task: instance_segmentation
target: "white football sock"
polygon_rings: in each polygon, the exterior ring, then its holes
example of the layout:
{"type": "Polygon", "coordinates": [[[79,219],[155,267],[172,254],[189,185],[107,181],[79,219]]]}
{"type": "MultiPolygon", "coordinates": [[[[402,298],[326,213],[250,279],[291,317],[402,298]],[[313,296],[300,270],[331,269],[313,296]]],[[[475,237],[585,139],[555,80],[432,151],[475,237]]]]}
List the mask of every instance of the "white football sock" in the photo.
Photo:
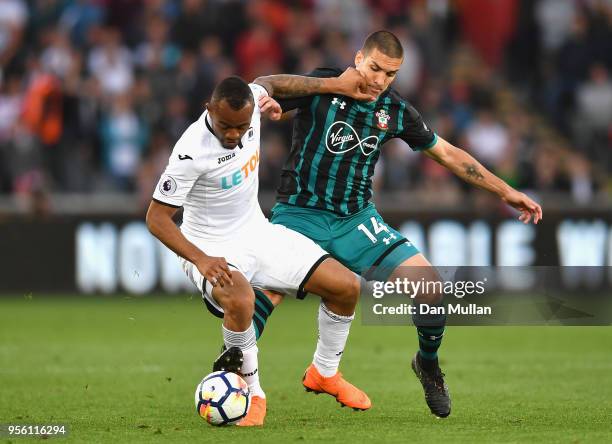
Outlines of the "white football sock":
{"type": "Polygon", "coordinates": [[[347,340],[351,324],[354,318],[354,314],[350,316],[344,316],[335,314],[321,301],[318,314],[319,336],[317,346],[314,356],[313,363],[315,367],[323,377],[331,377],[337,373],[342,354],[347,340]]]}
{"type": "Polygon", "coordinates": [[[245,332],[236,332],[229,330],[223,325],[223,335],[226,348],[239,347],[243,354],[243,364],[241,368],[241,375],[250,388],[251,395],[266,398],[259,381],[258,362],[258,348],[256,344],[256,334],[252,322],[250,326],[245,332]]]}

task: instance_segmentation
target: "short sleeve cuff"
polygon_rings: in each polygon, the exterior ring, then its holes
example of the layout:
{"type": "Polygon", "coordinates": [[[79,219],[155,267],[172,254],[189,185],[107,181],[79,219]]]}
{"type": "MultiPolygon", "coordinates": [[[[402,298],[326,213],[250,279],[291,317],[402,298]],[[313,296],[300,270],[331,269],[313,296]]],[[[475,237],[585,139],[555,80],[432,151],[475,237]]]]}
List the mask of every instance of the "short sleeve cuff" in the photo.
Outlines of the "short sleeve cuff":
{"type": "Polygon", "coordinates": [[[156,197],[153,197],[152,200],[162,205],[168,206],[174,208],[181,208],[182,206],[183,205],[178,205],[175,203],[173,203],[167,202],[156,197]]]}
{"type": "Polygon", "coordinates": [[[420,147],[414,147],[414,151],[423,151],[431,148],[436,145],[436,144],[438,141],[438,137],[436,133],[434,133],[434,137],[432,141],[428,144],[420,147]]]}
{"type": "Polygon", "coordinates": [[[256,96],[256,100],[261,97],[269,96],[269,94],[265,87],[255,83],[250,83],[249,85],[252,91],[256,96]]]}

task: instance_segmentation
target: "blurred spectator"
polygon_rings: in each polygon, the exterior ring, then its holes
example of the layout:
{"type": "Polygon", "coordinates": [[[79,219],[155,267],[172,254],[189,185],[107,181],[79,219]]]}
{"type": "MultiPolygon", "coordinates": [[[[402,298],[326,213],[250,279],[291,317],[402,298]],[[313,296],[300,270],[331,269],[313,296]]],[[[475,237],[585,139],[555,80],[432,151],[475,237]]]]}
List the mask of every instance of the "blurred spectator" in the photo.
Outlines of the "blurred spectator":
{"type": "Polygon", "coordinates": [[[12,141],[15,135],[22,106],[21,82],[18,76],[13,75],[6,78],[4,82],[0,83],[0,194],[11,190],[12,186],[11,182],[13,170],[10,160],[12,156],[12,141]]]}
{"type": "Polygon", "coordinates": [[[189,116],[190,120],[196,120],[203,111],[204,104],[209,99],[215,85],[222,79],[231,75],[236,75],[236,65],[224,55],[221,40],[215,36],[205,37],[201,44],[199,58],[194,54],[190,54],[182,59],[179,69],[175,79],[177,92],[188,98],[189,108],[189,116]]]}
{"type": "Polygon", "coordinates": [[[102,24],[106,14],[106,10],[98,0],[74,0],[63,12],[60,18],[60,25],[68,31],[73,44],[80,46],[85,46],[88,41],[89,32],[91,28],[102,24]]]}
{"type": "Polygon", "coordinates": [[[161,16],[153,16],[148,19],[146,27],[146,39],[137,46],[135,53],[135,62],[141,68],[147,70],[172,69],[176,66],[180,57],[180,50],[175,45],[168,41],[168,25],[161,16]]]}
{"type": "Polygon", "coordinates": [[[26,37],[27,45],[36,44],[35,38],[40,32],[44,33],[46,30],[56,28],[59,20],[64,10],[73,0],[40,0],[36,1],[27,1],[30,11],[30,18],[26,37]]]}
{"type": "Polygon", "coordinates": [[[176,19],[180,12],[181,6],[180,1],[172,0],[146,0],[144,3],[145,12],[144,16],[147,17],[153,15],[157,15],[162,17],[165,21],[169,23],[173,23],[176,19]]]}
{"type": "Polygon", "coordinates": [[[612,82],[609,77],[609,71],[601,64],[596,64],[591,67],[589,80],[579,87],[576,94],[577,114],[574,124],[574,139],[588,156],[604,167],[612,168],[612,149],[610,137],[612,130],[612,82]]]}
{"type": "MultiPolygon", "coordinates": [[[[311,61],[304,62],[304,59],[309,59],[313,56],[321,58],[320,50],[313,48],[319,32],[318,27],[312,25],[314,19],[311,11],[304,9],[297,9],[290,12],[288,28],[289,26],[290,31],[284,35],[284,49],[285,55],[284,66],[284,70],[288,72],[306,73],[310,70],[302,71],[302,66],[311,66],[311,61]]],[[[314,67],[322,66],[323,62],[322,60],[314,67]]]]}
{"type": "Polygon", "coordinates": [[[603,65],[598,64],[591,66],[589,80],[581,85],[577,91],[576,97],[578,108],[577,110],[581,128],[583,130],[598,132],[607,132],[608,128],[612,122],[612,82],[609,77],[609,73],[603,65]]]}
{"type": "Polygon", "coordinates": [[[569,174],[571,182],[571,191],[574,202],[581,204],[587,204],[591,201],[594,192],[589,163],[581,156],[574,155],[568,163],[569,174]]]}
{"type": "Polygon", "coordinates": [[[59,142],[63,128],[62,99],[62,91],[60,82],[55,76],[42,70],[36,59],[30,59],[30,78],[23,102],[23,122],[32,133],[37,135],[41,142],[46,146],[51,147],[59,142]]]}
{"type": "Polygon", "coordinates": [[[292,29],[289,29],[290,12],[288,6],[284,2],[277,0],[254,0],[247,2],[246,6],[247,10],[247,16],[250,21],[263,23],[277,35],[283,35],[289,31],[296,32],[292,29]]]}
{"type": "Polygon", "coordinates": [[[556,189],[566,191],[570,188],[566,177],[565,177],[561,168],[561,157],[555,154],[554,147],[550,144],[544,144],[535,152],[534,169],[536,173],[535,184],[535,188],[541,191],[552,191],[556,189]]]}
{"type": "MultiPolygon", "coordinates": [[[[209,64],[205,58],[200,63],[195,53],[185,52],[179,63],[178,71],[175,75],[173,82],[173,92],[181,95],[188,99],[189,109],[188,114],[191,120],[196,120],[202,112],[204,101],[210,97],[217,79],[223,71],[227,63],[224,58],[211,59],[209,64]]],[[[234,69],[232,65],[228,70],[233,73],[234,69]]]]}
{"type": "Polygon", "coordinates": [[[186,99],[181,95],[174,95],[167,100],[167,104],[166,115],[163,120],[163,125],[165,128],[167,133],[173,141],[178,139],[191,123],[191,120],[188,116],[188,104],[186,99]]]}
{"type": "Polygon", "coordinates": [[[22,107],[22,101],[21,82],[19,77],[15,75],[10,75],[0,85],[0,145],[9,141],[13,136],[14,130],[19,118],[22,107]]]}
{"type": "Polygon", "coordinates": [[[7,163],[10,169],[11,190],[16,194],[27,194],[33,189],[40,186],[45,183],[46,176],[44,164],[43,154],[40,143],[36,137],[22,125],[17,124],[13,132],[14,136],[5,147],[7,151],[7,163]]]}
{"type": "Polygon", "coordinates": [[[121,35],[117,29],[107,28],[102,31],[102,40],[101,44],[91,50],[88,62],[88,68],[92,75],[97,79],[101,86],[104,93],[114,95],[118,95],[126,93],[133,83],[133,76],[132,57],[130,52],[126,47],[121,44],[121,35]]]}
{"type": "Polygon", "coordinates": [[[302,53],[299,61],[296,67],[293,71],[300,74],[305,74],[309,73],[319,67],[325,67],[325,61],[322,53],[315,49],[308,49],[302,53]]]}
{"type": "Polygon", "coordinates": [[[18,51],[22,42],[24,31],[28,17],[28,10],[25,1],[21,0],[0,0],[0,70],[5,67],[11,62],[18,51]]]}
{"type": "Polygon", "coordinates": [[[485,109],[479,111],[476,120],[466,129],[467,145],[467,149],[479,160],[487,166],[494,167],[500,164],[504,157],[508,148],[508,134],[506,128],[499,122],[494,117],[491,110],[485,109]]]}
{"type": "Polygon", "coordinates": [[[49,44],[42,52],[41,57],[42,67],[47,71],[54,74],[62,80],[72,70],[72,66],[78,56],[74,52],[67,34],[60,29],[52,29],[49,34],[49,44]]]}
{"type": "Polygon", "coordinates": [[[323,54],[325,66],[336,67],[344,69],[348,66],[354,65],[355,50],[349,44],[349,40],[346,35],[339,31],[335,30],[329,30],[323,34],[323,47],[325,48],[323,54]]]}
{"type": "Polygon", "coordinates": [[[487,0],[471,0],[457,3],[462,26],[462,32],[467,40],[478,52],[487,63],[493,66],[497,66],[501,63],[504,49],[510,40],[514,30],[519,2],[512,0],[498,0],[494,2],[487,0]]]}
{"type": "Polygon", "coordinates": [[[550,53],[558,49],[568,36],[571,25],[574,20],[577,8],[576,2],[572,1],[546,0],[541,0],[536,2],[535,11],[536,18],[542,30],[541,35],[543,49],[550,53]]]}
{"type": "Polygon", "coordinates": [[[397,75],[394,86],[403,96],[410,97],[420,85],[422,74],[422,62],[421,53],[418,47],[412,38],[407,27],[398,26],[392,30],[401,41],[404,51],[404,61],[397,75]]]}
{"type": "Polygon", "coordinates": [[[133,110],[130,95],[124,94],[114,98],[112,104],[110,112],[103,119],[101,125],[101,134],[104,163],[106,171],[113,180],[113,185],[122,190],[131,190],[133,186],[132,180],[137,170],[147,139],[147,130],[142,122],[133,110]]]}
{"type": "Polygon", "coordinates": [[[431,202],[436,205],[445,206],[451,206],[456,205],[460,202],[461,192],[456,180],[452,179],[452,173],[448,170],[432,160],[428,158],[422,158],[420,168],[423,173],[416,188],[420,199],[427,202],[431,202]]]}
{"type": "Polygon", "coordinates": [[[145,124],[151,127],[155,127],[162,121],[164,113],[164,102],[158,99],[159,95],[154,95],[151,83],[145,75],[141,75],[136,78],[135,83],[132,89],[132,93],[133,107],[145,124]]]}
{"type": "Polygon", "coordinates": [[[181,5],[181,10],[174,23],[173,32],[174,39],[179,46],[184,49],[190,51],[197,51],[199,44],[203,37],[209,34],[215,34],[218,28],[216,27],[218,18],[212,1],[204,0],[182,0],[181,5]]]}
{"type": "Polygon", "coordinates": [[[338,0],[314,0],[316,15],[316,21],[322,29],[329,30],[340,31],[347,35],[357,30],[367,28],[368,12],[364,0],[354,0],[350,1],[338,0]]]}
{"type": "Polygon", "coordinates": [[[143,4],[146,0],[103,0],[105,5],[106,13],[106,25],[121,32],[123,39],[128,45],[133,46],[138,36],[140,30],[138,26],[135,26],[138,22],[144,9],[143,4]]]}
{"type": "Polygon", "coordinates": [[[253,80],[257,76],[277,71],[283,59],[282,49],[277,39],[270,28],[266,27],[263,23],[257,22],[247,31],[243,33],[236,43],[235,53],[238,64],[240,74],[248,81],[253,80]]]}

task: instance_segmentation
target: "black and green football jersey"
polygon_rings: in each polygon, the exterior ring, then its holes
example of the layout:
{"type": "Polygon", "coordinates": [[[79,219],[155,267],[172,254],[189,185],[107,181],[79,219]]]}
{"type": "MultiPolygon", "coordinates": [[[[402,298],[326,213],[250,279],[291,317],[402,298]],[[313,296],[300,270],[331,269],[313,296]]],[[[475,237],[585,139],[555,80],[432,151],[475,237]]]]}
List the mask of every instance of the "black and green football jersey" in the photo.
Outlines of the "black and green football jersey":
{"type": "MultiPolygon", "coordinates": [[[[340,215],[354,214],[367,206],[372,194],[372,177],[375,165],[380,155],[380,148],[391,138],[400,138],[409,144],[413,150],[422,150],[434,146],[438,137],[427,126],[418,112],[393,89],[389,88],[374,102],[369,103],[357,101],[345,96],[329,94],[312,96],[295,99],[278,100],[284,111],[298,108],[294,121],[291,153],[283,168],[276,201],[298,206],[324,209],[340,215]]],[[[314,77],[329,77],[338,76],[343,72],[338,69],[320,68],[307,75],[314,77]]]]}

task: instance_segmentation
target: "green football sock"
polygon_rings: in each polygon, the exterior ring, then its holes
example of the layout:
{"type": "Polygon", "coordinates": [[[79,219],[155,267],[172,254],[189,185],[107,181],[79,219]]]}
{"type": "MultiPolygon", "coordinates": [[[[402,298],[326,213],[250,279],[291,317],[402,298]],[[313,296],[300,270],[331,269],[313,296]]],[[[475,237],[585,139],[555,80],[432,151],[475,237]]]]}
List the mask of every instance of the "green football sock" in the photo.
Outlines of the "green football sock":
{"type": "Polygon", "coordinates": [[[255,328],[256,338],[258,341],[263,333],[268,318],[272,313],[274,309],[274,305],[270,300],[262,291],[257,289],[253,289],[255,294],[255,308],[253,316],[253,323],[255,328]]]}
{"type": "Polygon", "coordinates": [[[419,353],[421,358],[427,360],[433,360],[437,359],[437,352],[441,344],[445,327],[417,327],[418,338],[419,342],[419,353]]]}
{"type": "Polygon", "coordinates": [[[437,352],[442,342],[446,321],[446,314],[421,314],[415,313],[413,316],[413,321],[417,329],[419,344],[419,355],[424,360],[434,361],[438,357],[437,352]]]}

